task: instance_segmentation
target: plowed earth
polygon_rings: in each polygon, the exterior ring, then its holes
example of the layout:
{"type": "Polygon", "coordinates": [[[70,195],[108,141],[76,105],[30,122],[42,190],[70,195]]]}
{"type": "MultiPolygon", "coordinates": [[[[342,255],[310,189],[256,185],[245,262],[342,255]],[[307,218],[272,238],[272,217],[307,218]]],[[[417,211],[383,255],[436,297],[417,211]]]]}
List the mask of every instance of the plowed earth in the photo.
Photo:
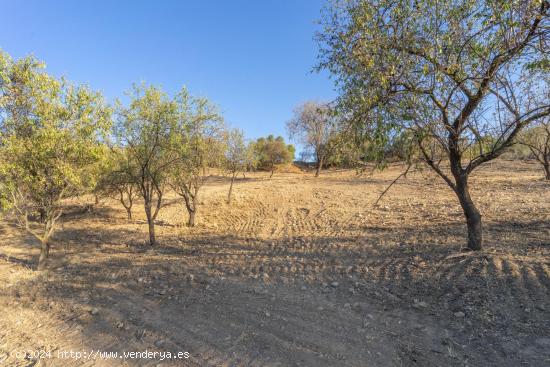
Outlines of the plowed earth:
{"type": "Polygon", "coordinates": [[[399,166],[357,178],[354,171],[326,171],[317,179],[310,173],[276,173],[271,180],[266,173],[249,174],[235,183],[233,204],[227,205],[228,178],[214,177],[204,189],[196,228],[183,227],[186,217],[182,202],[173,196],[161,211],[157,225],[159,245],[153,248],[146,245],[147,231],[141,203],[135,204],[133,221],[125,220],[125,210],[113,200],[103,200],[91,213],[80,210],[86,200],[69,204],[52,241],[50,270],[42,273],[34,271],[39,251],[38,243],[5,218],[0,225],[0,366],[475,366],[550,366],[550,184],[541,179],[543,173],[535,164],[498,161],[479,170],[472,178],[472,195],[483,216],[485,249],[478,253],[461,253],[467,235],[464,220],[455,196],[443,181],[428,171],[417,171],[398,181],[376,207],[372,205],[383,190],[404,168],[399,166]],[[60,351],[148,351],[189,352],[189,359],[58,358],[60,351]],[[50,351],[52,358],[18,358],[19,351],[50,351]]]}

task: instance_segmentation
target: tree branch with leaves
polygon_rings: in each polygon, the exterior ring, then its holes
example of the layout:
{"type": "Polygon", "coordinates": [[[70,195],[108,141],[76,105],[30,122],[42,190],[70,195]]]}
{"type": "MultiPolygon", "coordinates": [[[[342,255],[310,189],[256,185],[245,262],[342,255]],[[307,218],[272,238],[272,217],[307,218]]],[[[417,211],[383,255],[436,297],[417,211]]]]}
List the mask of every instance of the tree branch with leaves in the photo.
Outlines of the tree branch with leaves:
{"type": "Polygon", "coordinates": [[[550,4],[547,0],[479,1],[460,2],[450,1],[414,1],[398,0],[336,1],[329,3],[323,22],[324,30],[319,33],[320,55],[319,69],[325,69],[335,75],[340,92],[339,106],[349,117],[350,123],[370,126],[375,133],[388,136],[408,129],[415,135],[422,160],[446,182],[457,196],[467,222],[469,250],[482,249],[481,215],[470,194],[469,176],[476,168],[498,157],[513,144],[523,129],[550,115],[550,104],[546,88],[532,71],[533,66],[545,65],[548,59],[550,28],[549,12],[550,4]]]}

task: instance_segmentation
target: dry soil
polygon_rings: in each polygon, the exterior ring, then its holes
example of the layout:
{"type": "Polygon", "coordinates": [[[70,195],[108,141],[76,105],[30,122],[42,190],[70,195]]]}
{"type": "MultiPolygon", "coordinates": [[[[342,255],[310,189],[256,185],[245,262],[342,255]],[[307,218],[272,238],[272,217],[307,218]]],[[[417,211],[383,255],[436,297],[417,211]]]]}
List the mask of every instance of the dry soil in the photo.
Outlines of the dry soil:
{"type": "Polygon", "coordinates": [[[499,161],[481,168],[472,179],[473,196],[483,215],[485,249],[478,253],[461,253],[467,231],[459,205],[449,188],[428,170],[416,171],[396,183],[375,209],[373,202],[402,169],[401,165],[358,178],[353,171],[328,171],[315,179],[310,172],[277,173],[270,180],[267,173],[249,174],[235,183],[233,204],[227,205],[228,178],[214,177],[204,189],[196,228],[181,226],[187,220],[182,202],[173,196],[160,214],[157,229],[160,244],[153,248],[145,245],[147,227],[140,202],[135,206],[135,220],[127,221],[122,207],[113,200],[104,200],[90,213],[82,210],[86,198],[68,204],[52,243],[50,271],[34,272],[40,246],[6,218],[0,223],[0,365],[11,366],[475,366],[550,366],[550,184],[541,179],[543,173],[536,164],[499,161]],[[122,352],[189,352],[189,359],[120,359],[122,352]],[[92,351],[119,353],[116,359],[85,355],[92,351]],[[58,352],[82,352],[82,358],[59,358],[58,352]],[[42,355],[20,358],[25,351],[41,351],[42,355]]]}

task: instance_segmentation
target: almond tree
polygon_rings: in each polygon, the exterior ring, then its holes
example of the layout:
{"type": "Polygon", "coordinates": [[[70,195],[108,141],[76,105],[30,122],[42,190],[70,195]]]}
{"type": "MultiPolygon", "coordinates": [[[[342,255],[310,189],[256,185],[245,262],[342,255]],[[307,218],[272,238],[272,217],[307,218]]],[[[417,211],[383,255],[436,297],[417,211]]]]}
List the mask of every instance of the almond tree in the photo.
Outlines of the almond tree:
{"type": "Polygon", "coordinates": [[[136,177],[138,176],[137,169],[133,164],[132,160],[130,160],[126,149],[118,147],[114,147],[111,151],[108,157],[108,161],[101,173],[96,190],[97,195],[102,194],[119,201],[126,211],[128,220],[132,220],[132,210],[134,202],[140,195],[140,189],[136,177]]]}
{"type": "Polygon", "coordinates": [[[308,101],[295,108],[293,118],[287,122],[287,130],[291,139],[295,139],[302,144],[306,150],[310,151],[315,158],[316,164],[315,178],[319,176],[325,162],[327,162],[336,147],[337,123],[334,115],[328,105],[312,101],[308,101]]]}
{"type": "Polygon", "coordinates": [[[520,144],[527,146],[535,159],[541,164],[544,171],[546,180],[550,180],[550,121],[547,119],[525,131],[519,139],[520,144]]]}
{"type": "Polygon", "coordinates": [[[381,136],[394,134],[396,130],[412,130],[423,161],[443,179],[456,195],[465,215],[468,232],[468,248],[475,251],[482,248],[481,215],[470,194],[469,176],[475,169],[502,154],[515,140],[521,130],[550,114],[550,101],[528,67],[548,59],[550,26],[548,0],[475,0],[467,1],[417,0],[364,0],[336,1],[330,2],[324,21],[324,31],[318,35],[321,49],[319,69],[327,69],[335,75],[341,92],[340,105],[352,124],[369,126],[381,136]]]}
{"type": "Polygon", "coordinates": [[[225,167],[230,174],[231,178],[227,202],[231,204],[233,186],[236,175],[240,172],[244,172],[250,163],[250,158],[249,151],[244,138],[244,131],[237,129],[231,129],[227,135],[227,146],[225,154],[225,167]]]}
{"type": "Polygon", "coordinates": [[[175,192],[184,199],[185,207],[188,213],[187,225],[191,227],[195,225],[200,202],[199,197],[200,190],[212,175],[212,170],[222,168],[223,156],[225,150],[224,139],[225,132],[222,118],[215,107],[205,98],[192,97],[185,88],[176,96],[175,103],[177,110],[177,131],[172,140],[172,151],[178,163],[171,168],[170,185],[175,192]]]}
{"type": "Polygon", "coordinates": [[[57,221],[63,213],[63,200],[89,192],[95,185],[95,167],[103,151],[103,139],[110,123],[110,109],[106,107],[101,95],[81,86],[74,86],[63,80],[57,80],[41,70],[42,64],[32,58],[14,61],[5,54],[0,53],[0,126],[1,132],[0,153],[3,159],[0,165],[1,188],[9,191],[2,195],[13,199],[5,203],[16,211],[26,230],[40,241],[41,249],[37,270],[46,269],[50,248],[50,240],[55,231],[57,221]],[[28,223],[39,212],[39,222],[28,223]]]}
{"type": "Polygon", "coordinates": [[[127,172],[131,181],[136,183],[141,197],[144,201],[144,208],[148,223],[149,239],[149,245],[157,244],[155,233],[155,221],[160,210],[163,206],[163,197],[168,184],[168,173],[177,159],[172,153],[171,143],[176,130],[177,120],[177,108],[175,104],[166,94],[156,87],[135,86],[130,96],[131,100],[128,107],[124,107],[119,104],[118,111],[118,118],[114,133],[120,148],[125,150],[130,167],[135,167],[127,172]]]}

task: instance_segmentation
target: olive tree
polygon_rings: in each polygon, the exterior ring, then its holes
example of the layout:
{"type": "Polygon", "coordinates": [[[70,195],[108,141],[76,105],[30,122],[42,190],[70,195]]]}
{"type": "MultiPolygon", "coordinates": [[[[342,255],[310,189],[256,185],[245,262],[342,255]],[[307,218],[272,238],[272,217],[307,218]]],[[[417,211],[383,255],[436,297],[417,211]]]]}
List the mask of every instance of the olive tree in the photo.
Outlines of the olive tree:
{"type": "Polygon", "coordinates": [[[354,124],[372,126],[374,131],[383,136],[399,130],[410,130],[415,138],[422,160],[444,180],[456,195],[465,215],[468,232],[468,249],[475,250],[482,249],[482,228],[481,215],[470,194],[469,176],[476,168],[496,158],[512,145],[522,129],[550,114],[550,101],[531,71],[529,66],[548,59],[549,28],[549,0],[487,0],[455,1],[361,0],[330,1],[323,23],[324,30],[319,33],[320,53],[319,69],[327,69],[335,76],[341,93],[340,107],[354,124]]]}
{"type": "Polygon", "coordinates": [[[83,86],[75,86],[63,80],[58,80],[43,72],[41,63],[32,58],[25,58],[14,62],[7,54],[0,53],[0,120],[1,132],[0,153],[2,157],[0,164],[0,176],[2,180],[2,188],[9,191],[8,196],[13,199],[7,204],[15,209],[27,231],[41,241],[41,250],[38,262],[38,270],[46,269],[50,248],[50,240],[55,230],[57,221],[63,213],[63,200],[91,191],[95,184],[95,166],[102,155],[104,137],[110,123],[110,110],[105,104],[101,95],[83,86]],[[39,220],[28,223],[35,212],[39,214],[39,220]]]}
{"type": "Polygon", "coordinates": [[[314,156],[316,164],[316,169],[315,176],[318,177],[323,167],[323,164],[329,160],[336,147],[338,128],[335,116],[327,104],[310,101],[301,104],[295,108],[293,117],[286,124],[290,139],[294,139],[303,145],[306,150],[314,156]]]}
{"type": "Polygon", "coordinates": [[[125,151],[130,169],[125,172],[128,176],[128,180],[136,183],[140,196],[144,202],[144,208],[147,219],[150,245],[156,245],[155,226],[155,221],[160,210],[163,206],[163,199],[168,183],[168,173],[177,159],[173,154],[171,143],[176,130],[177,122],[177,106],[165,93],[158,88],[151,86],[135,86],[130,94],[130,104],[126,107],[119,104],[117,113],[118,117],[115,126],[114,133],[119,147],[125,151]]]}
{"type": "Polygon", "coordinates": [[[171,168],[170,183],[173,190],[184,199],[185,207],[188,213],[187,226],[195,226],[198,209],[200,201],[199,196],[200,190],[212,175],[212,170],[222,168],[225,148],[225,133],[223,120],[216,107],[206,98],[194,97],[184,88],[176,97],[174,102],[177,107],[177,131],[172,141],[172,151],[176,159],[176,164],[171,168]]]}

